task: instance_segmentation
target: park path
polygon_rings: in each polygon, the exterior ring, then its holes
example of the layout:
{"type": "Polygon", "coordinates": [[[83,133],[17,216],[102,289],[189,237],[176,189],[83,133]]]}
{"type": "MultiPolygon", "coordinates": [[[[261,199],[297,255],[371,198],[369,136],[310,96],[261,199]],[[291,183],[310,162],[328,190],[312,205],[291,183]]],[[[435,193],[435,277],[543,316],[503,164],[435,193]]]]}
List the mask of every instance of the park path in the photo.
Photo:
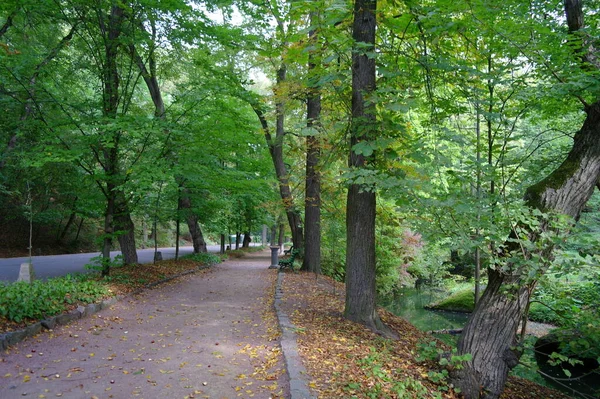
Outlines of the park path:
{"type": "Polygon", "coordinates": [[[264,251],[224,262],[205,271],[185,276],[121,301],[99,313],[17,344],[0,355],[0,399],[58,397],[79,399],[128,398],[166,399],[189,398],[280,398],[288,396],[289,386],[278,340],[279,332],[273,302],[277,270],[268,270],[270,256],[264,251]]]}

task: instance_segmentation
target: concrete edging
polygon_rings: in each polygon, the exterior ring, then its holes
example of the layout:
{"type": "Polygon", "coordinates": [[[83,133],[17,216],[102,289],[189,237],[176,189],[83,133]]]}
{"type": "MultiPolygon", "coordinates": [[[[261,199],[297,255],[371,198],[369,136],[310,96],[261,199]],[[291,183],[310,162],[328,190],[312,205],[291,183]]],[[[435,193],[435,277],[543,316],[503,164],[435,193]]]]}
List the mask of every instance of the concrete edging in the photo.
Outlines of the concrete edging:
{"type": "Polygon", "coordinates": [[[310,391],[308,384],[307,373],[300,356],[298,352],[296,328],[282,308],[281,305],[283,294],[282,283],[284,274],[280,271],[278,275],[275,293],[275,301],[274,305],[282,334],[281,339],[281,346],[287,373],[289,378],[291,399],[317,399],[310,391]]]}
{"type": "Polygon", "coordinates": [[[195,273],[204,269],[210,268],[213,265],[203,265],[194,269],[186,271],[146,285],[139,289],[126,295],[118,295],[96,303],[92,303],[85,306],[80,305],[74,310],[70,312],[57,315],[30,325],[21,330],[12,331],[0,334],[0,350],[5,350],[27,338],[35,336],[44,330],[52,330],[57,326],[66,325],[75,320],[90,316],[126,298],[139,294],[145,290],[159,285],[189,274],[195,273]]]}

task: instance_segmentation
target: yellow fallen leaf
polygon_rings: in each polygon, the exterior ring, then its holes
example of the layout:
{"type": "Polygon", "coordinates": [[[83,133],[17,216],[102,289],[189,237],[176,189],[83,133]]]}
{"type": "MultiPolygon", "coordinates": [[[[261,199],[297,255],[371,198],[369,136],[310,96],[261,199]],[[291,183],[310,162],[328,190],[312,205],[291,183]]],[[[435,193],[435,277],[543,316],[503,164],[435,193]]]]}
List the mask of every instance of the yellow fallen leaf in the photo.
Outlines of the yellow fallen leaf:
{"type": "Polygon", "coordinates": [[[12,374],[10,373],[8,373],[4,375],[5,378],[12,377],[12,374]]]}
{"type": "Polygon", "coordinates": [[[29,375],[25,375],[23,378],[23,382],[29,382],[31,378],[29,375]]]}

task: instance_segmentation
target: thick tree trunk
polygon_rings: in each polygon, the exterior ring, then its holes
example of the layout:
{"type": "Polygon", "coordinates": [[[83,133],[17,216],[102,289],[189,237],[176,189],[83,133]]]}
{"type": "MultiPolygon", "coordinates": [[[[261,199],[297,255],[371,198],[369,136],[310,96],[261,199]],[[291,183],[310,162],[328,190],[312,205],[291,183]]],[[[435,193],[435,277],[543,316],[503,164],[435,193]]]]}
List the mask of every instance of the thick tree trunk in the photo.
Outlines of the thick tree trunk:
{"type": "MultiPolygon", "coordinates": [[[[346,219],[347,234],[346,261],[346,292],[345,317],[349,319],[363,324],[375,331],[392,336],[391,332],[382,324],[376,311],[376,291],[375,278],[376,274],[375,239],[376,194],[367,187],[352,183],[348,189],[346,219]]],[[[349,162],[350,168],[357,170],[365,167],[369,158],[354,152],[353,148],[358,142],[375,139],[377,132],[377,126],[375,105],[369,97],[375,90],[376,72],[375,59],[366,53],[374,52],[376,23],[376,0],[355,0],[354,11],[353,38],[355,42],[360,44],[359,48],[354,48],[352,56],[352,125],[349,162]]]]}
{"type": "MultiPolygon", "coordinates": [[[[519,323],[526,315],[531,288],[535,285],[535,281],[519,286],[515,291],[505,292],[510,284],[519,283],[526,271],[517,266],[506,269],[514,271],[489,270],[490,276],[488,286],[476,308],[466,325],[458,344],[459,355],[469,353],[473,356],[472,361],[468,362],[463,370],[456,373],[453,378],[455,385],[461,389],[467,399],[483,397],[489,399],[498,398],[502,391],[509,371],[516,365],[519,355],[511,350],[517,342],[517,330],[519,323]]],[[[580,213],[591,196],[600,177],[600,101],[586,108],[587,116],[581,130],[575,135],[573,146],[565,161],[547,177],[527,190],[525,197],[527,205],[545,212],[554,212],[567,215],[578,221],[580,213]]],[[[541,220],[540,227],[536,230],[530,230],[529,237],[532,241],[538,241],[540,236],[549,229],[547,221],[541,220]]],[[[544,257],[549,257],[552,250],[551,244],[547,244],[541,250],[544,257]]],[[[529,259],[531,254],[524,253],[524,259],[529,259]]]]}
{"type": "MultiPolygon", "coordinates": [[[[320,221],[321,217],[320,178],[320,172],[317,167],[319,162],[321,149],[319,139],[316,135],[311,135],[306,138],[306,145],[307,149],[306,160],[305,203],[305,249],[302,270],[320,274],[321,270],[321,228],[320,221]]],[[[307,100],[307,127],[315,129],[319,127],[319,122],[321,110],[321,100],[320,91],[317,83],[311,83],[307,100]]],[[[309,75],[314,74],[317,66],[317,56],[314,51],[309,54],[309,62],[308,69],[309,75]]],[[[314,45],[317,41],[316,30],[312,29],[309,33],[309,39],[314,45]]],[[[316,26],[317,22],[316,12],[312,11],[310,17],[312,26],[316,26]]],[[[311,82],[317,82],[316,76],[308,76],[311,82]]]]}
{"type": "Polygon", "coordinates": [[[114,222],[114,229],[119,242],[123,258],[123,263],[126,265],[138,263],[138,259],[135,238],[135,227],[133,223],[125,195],[121,190],[117,190],[116,195],[114,222]]]}
{"type": "Polygon", "coordinates": [[[244,248],[249,248],[251,240],[251,237],[250,232],[246,231],[245,233],[244,231],[244,236],[242,246],[244,248]]]}

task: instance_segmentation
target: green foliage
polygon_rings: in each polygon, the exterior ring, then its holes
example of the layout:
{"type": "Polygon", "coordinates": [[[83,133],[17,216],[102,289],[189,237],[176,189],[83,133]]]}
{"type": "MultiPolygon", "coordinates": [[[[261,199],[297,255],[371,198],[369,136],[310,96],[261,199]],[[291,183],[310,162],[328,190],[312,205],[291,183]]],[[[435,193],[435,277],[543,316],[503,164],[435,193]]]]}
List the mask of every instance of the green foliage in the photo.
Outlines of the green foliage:
{"type": "Polygon", "coordinates": [[[195,253],[186,255],[181,257],[181,259],[187,259],[192,260],[199,263],[203,265],[212,265],[220,263],[222,260],[221,256],[216,254],[210,253],[204,253],[195,253]]]}
{"type": "Polygon", "coordinates": [[[24,282],[18,282],[10,284],[0,284],[0,315],[12,321],[17,322],[32,320],[38,320],[64,312],[70,306],[78,304],[85,304],[92,303],[109,294],[108,289],[95,281],[68,276],[64,277],[51,279],[47,281],[35,280],[31,284],[24,282]]]}
{"type": "MultiPolygon", "coordinates": [[[[449,371],[462,369],[464,362],[468,362],[472,360],[472,354],[458,355],[455,347],[449,353],[443,349],[439,348],[437,340],[426,341],[422,340],[417,345],[417,354],[415,358],[416,362],[434,362],[441,367],[439,370],[432,370],[428,372],[428,378],[433,382],[439,385],[439,390],[446,391],[453,386],[448,385],[449,371]]],[[[460,393],[459,388],[454,388],[455,392],[460,393]]]]}

